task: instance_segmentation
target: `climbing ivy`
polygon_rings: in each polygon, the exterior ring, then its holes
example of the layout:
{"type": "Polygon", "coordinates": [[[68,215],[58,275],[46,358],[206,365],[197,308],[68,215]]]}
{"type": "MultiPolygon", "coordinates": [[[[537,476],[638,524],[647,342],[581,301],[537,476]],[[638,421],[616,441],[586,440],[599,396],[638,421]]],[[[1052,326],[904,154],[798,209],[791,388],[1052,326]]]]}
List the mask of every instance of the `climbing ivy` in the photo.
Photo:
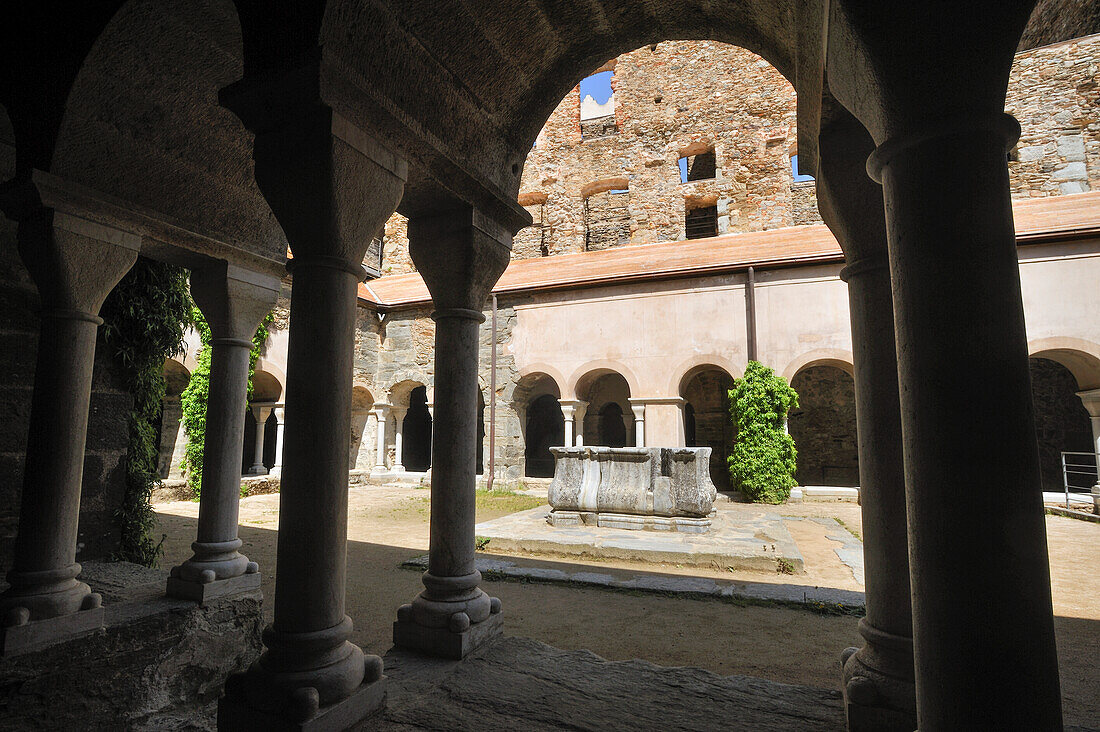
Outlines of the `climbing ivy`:
{"type": "Polygon", "coordinates": [[[789,498],[791,488],[795,486],[796,454],[794,442],[783,426],[788,410],[798,406],[798,395],[782,377],[776,375],[773,370],[755,361],[749,361],[743,377],[734,381],[734,387],[728,392],[730,413],[736,425],[736,436],[728,464],[732,485],[751,501],[767,503],[781,503],[789,498]]]}
{"type": "Polygon", "coordinates": [[[153,567],[156,563],[162,547],[150,537],[155,521],[150,501],[152,490],[160,481],[158,470],[158,429],[161,418],[165,384],[162,373],[165,359],[184,351],[183,336],[191,305],[185,270],[177,266],[140,258],[107,298],[101,310],[104,321],[103,339],[119,366],[125,384],[134,401],[128,419],[128,446],[126,458],[126,485],[122,503],[116,514],[120,528],[120,544],[114,558],[153,567]]]}
{"type": "MultiPolygon", "coordinates": [[[[187,387],[181,395],[182,420],[186,439],[185,451],[182,466],[187,476],[187,483],[196,499],[201,494],[202,469],[211,359],[211,332],[207,322],[199,309],[192,305],[190,316],[193,326],[200,336],[201,347],[197,356],[197,363],[187,387]]],[[[270,312],[261,322],[252,339],[249,367],[247,392],[249,401],[252,396],[255,365],[269,334],[268,325],[274,320],[274,312],[270,312]]]]}

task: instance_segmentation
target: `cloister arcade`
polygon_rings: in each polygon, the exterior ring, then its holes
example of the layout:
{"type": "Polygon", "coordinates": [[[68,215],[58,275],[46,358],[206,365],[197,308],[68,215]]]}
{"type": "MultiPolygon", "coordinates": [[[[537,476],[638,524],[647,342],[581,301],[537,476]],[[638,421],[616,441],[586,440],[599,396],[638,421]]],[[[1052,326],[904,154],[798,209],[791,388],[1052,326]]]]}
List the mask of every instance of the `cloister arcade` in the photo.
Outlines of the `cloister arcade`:
{"type": "MultiPolygon", "coordinates": [[[[1061,729],[1062,717],[1022,293],[1006,159],[1021,130],[1004,106],[1008,73],[1016,48],[1065,36],[1066,24],[1045,22],[1027,32],[1033,0],[958,3],[804,2],[503,2],[491,4],[309,0],[294,3],[132,0],[124,2],[19,6],[3,25],[0,100],[10,118],[15,159],[5,169],[0,198],[41,305],[18,534],[1,604],[4,638],[66,636],[104,626],[103,597],[78,578],[77,529],[99,307],[140,255],[189,267],[192,294],[214,333],[202,498],[192,557],[173,570],[172,593],[201,601],[256,584],[260,568],[239,551],[238,510],[250,338],[274,302],[285,271],[293,277],[285,384],[277,584],[264,652],[245,674],[228,681],[218,715],[222,729],[349,728],[383,704],[383,663],[351,643],[353,620],[345,614],[346,542],[356,300],[367,245],[395,210],[407,216],[411,256],[431,295],[436,330],[434,383],[405,384],[378,406],[377,444],[432,471],[431,546],[423,592],[396,610],[395,642],[405,649],[459,659],[502,631],[503,607],[483,591],[474,558],[479,329],[487,297],[508,264],[512,238],[531,218],[516,201],[523,162],[552,108],[580,79],[620,52],[672,38],[704,38],[745,46],[775,66],[798,90],[798,166],[816,176],[820,212],[843,251],[850,312],[867,577],[861,647],[845,651],[842,684],[850,729],[1061,729]],[[414,451],[401,448],[405,430],[418,436],[414,451]]],[[[684,436],[682,396],[645,394],[631,372],[583,369],[561,391],[592,403],[577,435],[645,446],[654,434],[684,436]]],[[[661,330],[667,321],[636,319],[639,329],[661,330]]],[[[1100,387],[1063,362],[1088,391],[1100,387]]]]}

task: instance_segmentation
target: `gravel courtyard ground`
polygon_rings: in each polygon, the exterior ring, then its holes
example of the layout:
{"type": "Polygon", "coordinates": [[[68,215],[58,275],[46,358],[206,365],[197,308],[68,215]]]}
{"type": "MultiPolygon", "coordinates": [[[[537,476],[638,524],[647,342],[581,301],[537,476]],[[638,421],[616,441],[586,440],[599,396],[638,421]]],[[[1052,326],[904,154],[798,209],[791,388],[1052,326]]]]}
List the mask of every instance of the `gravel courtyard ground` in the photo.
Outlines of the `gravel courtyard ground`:
{"type": "MultiPolygon", "coordinates": [[[[855,617],[817,614],[808,610],[777,606],[739,605],[726,602],[548,584],[485,582],[486,591],[503,599],[507,635],[533,638],[563,649],[588,649],[611,661],[639,658],[664,666],[694,666],[722,674],[737,674],[824,688],[838,687],[840,651],[859,642],[855,617]]],[[[401,563],[428,550],[428,490],[394,485],[381,487],[354,486],[350,489],[347,611],[356,624],[354,641],[371,653],[383,654],[391,647],[391,625],[398,606],[411,600],[421,588],[419,573],[400,568],[401,563]]],[[[1100,552],[1100,525],[1054,516],[1046,517],[1066,723],[1100,727],[1100,673],[1096,670],[1100,643],[1100,573],[1093,569],[1100,552]]],[[[825,536],[836,532],[821,523],[796,518],[835,518],[858,537],[862,531],[858,505],[838,502],[793,504],[777,507],[806,561],[806,573],[793,576],[709,568],[603,561],[590,563],[603,571],[619,569],[763,582],[790,583],[862,590],[852,571],[834,553],[839,544],[825,536]]],[[[242,551],[260,564],[268,614],[273,606],[279,495],[262,495],[241,499],[242,551]]],[[[165,534],[163,566],[168,568],[188,558],[199,504],[184,501],[158,504],[159,532],[165,534]]],[[[480,495],[477,521],[483,521],[540,505],[538,495],[480,495]]],[[[516,563],[578,571],[582,564],[571,560],[516,557],[516,563]]],[[[741,504],[721,502],[716,506],[723,511],[747,510],[741,504]]]]}

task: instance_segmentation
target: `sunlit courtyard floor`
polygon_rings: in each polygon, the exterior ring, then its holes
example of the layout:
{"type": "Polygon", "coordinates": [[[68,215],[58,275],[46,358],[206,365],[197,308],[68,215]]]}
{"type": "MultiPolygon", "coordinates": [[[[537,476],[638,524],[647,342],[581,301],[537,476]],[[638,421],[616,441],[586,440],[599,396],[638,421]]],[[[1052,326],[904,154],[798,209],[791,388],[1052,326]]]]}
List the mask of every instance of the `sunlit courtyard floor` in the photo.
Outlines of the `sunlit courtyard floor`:
{"type": "MultiPolygon", "coordinates": [[[[588,650],[608,660],[642,659],[663,666],[691,666],[723,675],[740,675],[829,690],[838,689],[840,651],[859,642],[855,616],[823,614],[791,606],[745,603],[555,583],[488,581],[485,589],[503,600],[507,636],[532,638],[559,649],[588,650]]],[[[419,573],[399,565],[427,551],[430,495],[426,489],[395,486],[350,488],[347,611],[355,623],[354,641],[370,652],[383,655],[391,648],[391,628],[398,606],[411,600],[421,589],[419,573]]],[[[1046,517],[1066,723],[1100,728],[1100,674],[1096,666],[1100,637],[1100,574],[1094,567],[1100,552],[1100,525],[1054,516],[1046,517]]],[[[652,565],[622,560],[490,555],[522,566],[562,570],[568,574],[587,571],[698,577],[740,582],[808,585],[850,591],[862,590],[861,579],[841,557],[838,529],[856,538],[861,535],[860,508],[853,503],[796,503],[776,508],[805,561],[805,572],[792,576],[779,573],[667,564],[652,565]]],[[[279,495],[263,495],[241,499],[242,550],[261,565],[266,611],[270,617],[277,567],[275,562],[279,495]]],[[[170,567],[188,558],[199,504],[185,501],[158,504],[159,533],[165,534],[163,566],[170,567]]],[[[540,506],[545,500],[537,495],[479,495],[477,520],[482,522],[540,506]]],[[[756,507],[720,502],[722,512],[757,511],[756,507]]]]}

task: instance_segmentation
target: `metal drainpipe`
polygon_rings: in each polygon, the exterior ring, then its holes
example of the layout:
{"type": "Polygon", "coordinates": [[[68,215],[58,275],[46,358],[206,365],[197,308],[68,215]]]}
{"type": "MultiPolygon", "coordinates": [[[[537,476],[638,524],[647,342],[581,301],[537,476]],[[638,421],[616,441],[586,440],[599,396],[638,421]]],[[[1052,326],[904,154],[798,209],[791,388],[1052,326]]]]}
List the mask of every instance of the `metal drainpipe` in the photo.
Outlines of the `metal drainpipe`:
{"type": "Polygon", "coordinates": [[[492,297],[491,328],[491,363],[490,386],[490,413],[489,436],[489,453],[487,481],[487,490],[491,491],[493,487],[495,468],[495,426],[496,404],[497,317],[497,296],[493,292],[492,297]]]}
{"type": "Polygon", "coordinates": [[[757,361],[757,339],[755,293],[755,275],[754,268],[750,266],[747,271],[747,278],[745,295],[746,299],[747,337],[747,357],[749,361],[757,361]]]}

